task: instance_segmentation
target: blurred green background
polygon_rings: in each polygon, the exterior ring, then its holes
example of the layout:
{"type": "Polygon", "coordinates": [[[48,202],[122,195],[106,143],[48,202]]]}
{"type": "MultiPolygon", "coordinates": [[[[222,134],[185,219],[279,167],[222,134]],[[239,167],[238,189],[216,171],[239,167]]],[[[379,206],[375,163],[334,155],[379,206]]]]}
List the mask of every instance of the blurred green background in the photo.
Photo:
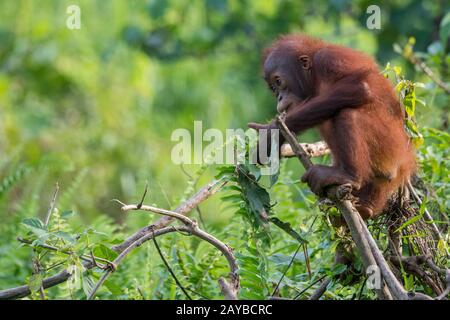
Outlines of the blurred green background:
{"type": "MultiPolygon", "coordinates": [[[[152,217],[142,214],[125,216],[110,199],[117,198],[127,202],[138,201],[147,180],[150,186],[147,202],[174,209],[187,187],[186,177],[181,168],[171,162],[170,151],[175,143],[170,141],[171,132],[178,127],[193,130],[193,120],[202,120],[204,128],[244,128],[249,121],[267,122],[275,113],[275,102],[262,79],[260,67],[260,51],[281,33],[304,32],[331,42],[356,48],[376,57],[382,70],[387,62],[401,66],[408,79],[430,82],[392,48],[395,42],[403,46],[411,35],[416,39],[415,50],[425,53],[431,67],[439,66],[442,75],[448,76],[448,62],[442,61],[448,51],[448,41],[439,42],[441,21],[448,10],[444,1],[395,0],[391,1],[272,1],[226,0],[186,1],[180,0],[82,1],[19,0],[0,2],[0,180],[0,257],[10,256],[0,272],[0,284],[20,283],[23,276],[18,270],[25,262],[16,251],[12,252],[20,223],[24,217],[44,216],[57,180],[61,188],[58,208],[76,211],[79,226],[113,220],[125,230],[134,230],[150,221],[152,217]],[[366,25],[366,7],[377,3],[381,9],[381,30],[367,30],[366,25]],[[81,7],[81,30],[69,30],[66,26],[66,9],[71,3],[81,7]]],[[[428,106],[417,111],[418,124],[448,130],[448,97],[428,83],[429,94],[422,98],[428,106]]],[[[204,204],[204,220],[218,228],[226,222],[230,214],[221,211],[223,204],[213,199],[204,204]]],[[[198,187],[209,181],[216,173],[209,168],[198,183],[198,187]]],[[[304,135],[303,141],[313,141],[319,138],[314,131],[304,135]]],[[[193,175],[199,166],[184,166],[193,175]]],[[[292,169],[299,174],[298,164],[292,163],[292,169]]]]}

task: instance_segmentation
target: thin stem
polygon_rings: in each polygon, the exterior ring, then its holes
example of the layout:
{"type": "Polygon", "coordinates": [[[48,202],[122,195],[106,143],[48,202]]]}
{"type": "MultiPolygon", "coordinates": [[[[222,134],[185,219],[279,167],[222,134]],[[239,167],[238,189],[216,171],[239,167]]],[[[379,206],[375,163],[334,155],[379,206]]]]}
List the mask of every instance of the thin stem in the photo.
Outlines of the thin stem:
{"type": "Polygon", "coordinates": [[[278,282],[271,295],[271,297],[273,297],[278,289],[281,282],[285,276],[288,270],[289,270],[295,259],[297,254],[302,246],[300,243],[296,250],[288,265],[280,278],[278,282]]]}
{"type": "Polygon", "coordinates": [[[55,189],[53,196],[51,200],[50,205],[45,218],[45,223],[44,221],[45,226],[48,226],[50,219],[54,209],[56,203],[56,199],[59,191],[59,184],[60,183],[56,182],[55,189]]]}
{"type": "Polygon", "coordinates": [[[310,288],[322,280],[326,278],[326,275],[323,276],[313,282],[305,288],[295,296],[293,300],[296,300],[304,293],[310,288]]]}
{"type": "Polygon", "coordinates": [[[183,292],[189,300],[192,300],[191,296],[189,295],[183,286],[178,279],[170,266],[162,253],[162,252],[158,244],[154,235],[154,233],[152,239],[158,253],[166,267],[169,272],[175,281],[177,285],[183,292]]]}

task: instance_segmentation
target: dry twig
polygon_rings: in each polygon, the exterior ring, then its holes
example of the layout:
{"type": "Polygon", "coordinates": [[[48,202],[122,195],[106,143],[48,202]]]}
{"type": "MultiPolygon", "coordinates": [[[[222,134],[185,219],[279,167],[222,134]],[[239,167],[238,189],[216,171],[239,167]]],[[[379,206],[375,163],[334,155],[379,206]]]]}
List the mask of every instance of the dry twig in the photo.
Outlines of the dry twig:
{"type": "MultiPolygon", "coordinates": [[[[155,230],[152,228],[148,234],[140,238],[124,250],[112,263],[115,269],[106,271],[89,294],[88,299],[92,299],[98,290],[107,278],[117,267],[126,255],[133,249],[141,245],[146,241],[152,239],[154,240],[156,236],[175,231],[180,232],[186,232],[187,234],[196,236],[210,243],[223,253],[228,262],[230,268],[229,283],[222,279],[218,281],[226,298],[236,300],[239,287],[238,265],[234,256],[231,248],[213,236],[199,228],[197,222],[177,212],[163,209],[151,206],[143,205],[140,203],[137,205],[122,205],[122,211],[139,210],[148,211],[160,214],[166,217],[174,218],[183,223],[183,226],[177,227],[166,228],[155,230]]],[[[188,297],[189,296],[179,282],[176,281],[188,297]]]]}

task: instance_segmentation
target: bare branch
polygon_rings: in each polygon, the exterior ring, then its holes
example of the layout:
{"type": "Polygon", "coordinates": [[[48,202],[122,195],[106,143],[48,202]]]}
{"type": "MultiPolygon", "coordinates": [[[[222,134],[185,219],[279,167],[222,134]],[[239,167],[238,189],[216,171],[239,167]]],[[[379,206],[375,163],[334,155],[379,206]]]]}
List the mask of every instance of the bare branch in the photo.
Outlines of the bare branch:
{"type": "Polygon", "coordinates": [[[441,88],[448,94],[450,94],[450,87],[437,76],[434,73],[421,59],[417,57],[415,53],[411,50],[412,51],[408,54],[404,54],[405,57],[412,63],[418,67],[436,84],[441,88]]]}
{"type": "Polygon", "coordinates": [[[290,145],[292,150],[295,155],[299,160],[301,162],[305,169],[307,169],[313,166],[313,164],[310,159],[309,156],[299,143],[295,137],[290,130],[289,130],[284,121],[285,115],[281,115],[277,116],[277,124],[282,134],[286,140],[290,145]]]}
{"type": "MultiPolygon", "coordinates": [[[[175,212],[184,215],[188,214],[191,210],[198,206],[198,204],[206,200],[220,190],[224,183],[223,181],[218,180],[214,180],[202,188],[193,196],[173,211],[175,212]]],[[[153,229],[156,230],[168,226],[172,222],[174,218],[168,216],[164,216],[150,225],[140,229],[121,243],[111,248],[117,252],[121,252],[135,241],[141,237],[144,236],[153,229]]]]}
{"type": "Polygon", "coordinates": [[[221,288],[221,290],[225,298],[225,300],[238,300],[237,295],[239,288],[238,289],[235,285],[228,283],[222,276],[218,281],[221,288]]]}
{"type": "Polygon", "coordinates": [[[45,218],[45,223],[44,221],[45,226],[48,226],[51,216],[55,206],[56,200],[58,194],[59,188],[59,184],[60,183],[56,182],[55,189],[50,205],[45,218]]]}
{"type": "MultiPolygon", "coordinates": [[[[75,252],[68,250],[62,250],[56,247],[46,244],[36,244],[34,246],[53,251],[59,252],[64,254],[71,255],[76,254],[75,252]]],[[[108,260],[98,257],[84,255],[80,255],[79,258],[87,262],[95,263],[95,259],[101,261],[105,263],[111,263],[108,260]]],[[[32,245],[32,241],[30,241],[21,237],[17,237],[18,241],[25,244],[32,245]]],[[[97,266],[101,268],[104,266],[97,266]]]]}
{"type": "MultiPolygon", "coordinates": [[[[17,287],[3,290],[0,291],[0,300],[5,299],[16,299],[25,297],[31,294],[30,287],[27,285],[17,287]]],[[[64,270],[59,273],[53,276],[47,278],[43,280],[42,285],[44,289],[52,287],[64,282],[72,275],[66,270],[64,270]]]]}
{"type": "Polygon", "coordinates": [[[176,212],[158,208],[156,207],[145,205],[139,204],[137,205],[126,205],[121,208],[122,211],[139,210],[148,211],[164,215],[173,218],[175,218],[186,224],[188,224],[192,223],[192,220],[186,217],[186,216],[176,212]]]}
{"type": "Polygon", "coordinates": [[[142,196],[141,200],[137,206],[139,209],[142,206],[145,199],[145,197],[148,191],[148,182],[146,182],[146,184],[144,192],[142,196]]]}
{"type": "Polygon", "coordinates": [[[362,233],[367,240],[371,250],[379,268],[385,282],[393,296],[397,299],[404,300],[408,300],[409,298],[408,294],[401,284],[397,279],[389,267],[387,262],[384,257],[370,233],[365,223],[360,215],[358,213],[358,218],[362,229],[362,233]]]}
{"type": "Polygon", "coordinates": [[[140,238],[129,246],[119,254],[116,258],[112,263],[114,267],[110,269],[105,271],[102,276],[96,284],[87,299],[92,299],[98,290],[106,280],[111,273],[116,269],[115,267],[135,248],[141,246],[145,242],[149,240],[154,236],[155,237],[172,232],[176,232],[178,230],[174,227],[167,227],[157,230],[155,230],[154,233],[149,233],[145,236],[140,238]]]}
{"type": "Polygon", "coordinates": [[[319,300],[320,298],[325,292],[327,288],[331,281],[331,278],[326,278],[316,290],[310,297],[309,300],[319,300]]]}
{"type": "MultiPolygon", "coordinates": [[[[318,157],[329,154],[330,150],[327,145],[324,141],[318,141],[320,142],[312,143],[299,143],[308,155],[310,157],[318,157]]],[[[293,147],[289,144],[283,144],[281,147],[281,157],[288,158],[292,157],[296,157],[296,155],[292,148],[293,147]]]]}
{"type": "MultiPolygon", "coordinates": [[[[158,230],[150,229],[150,232],[136,241],[125,249],[112,263],[114,268],[105,272],[87,298],[92,299],[98,290],[107,278],[117,267],[126,255],[133,249],[141,245],[146,241],[159,235],[176,231],[181,232],[183,231],[196,236],[210,243],[223,253],[228,262],[230,269],[230,284],[223,279],[219,280],[222,291],[227,299],[237,299],[237,293],[239,289],[239,285],[238,266],[231,247],[228,246],[213,236],[199,228],[196,222],[183,215],[176,212],[145,205],[132,205],[124,205],[122,208],[123,211],[134,210],[141,210],[154,212],[168,217],[177,219],[182,222],[185,226],[159,229],[158,230]],[[164,233],[160,232],[165,231],[164,233]]],[[[185,293],[184,288],[180,285],[183,289],[185,293]]]]}
{"type": "Polygon", "coordinates": [[[327,277],[326,275],[323,276],[317,279],[310,284],[295,296],[293,300],[297,300],[298,299],[309,289],[313,286],[327,277]]]}
{"type": "Polygon", "coordinates": [[[431,255],[420,255],[418,256],[401,257],[399,256],[391,256],[390,259],[395,265],[399,266],[403,264],[406,272],[412,273],[419,277],[423,278],[426,282],[438,295],[434,300],[440,300],[448,296],[450,292],[450,269],[445,269],[441,268],[434,263],[431,255]],[[442,290],[439,286],[434,283],[431,278],[424,269],[419,266],[425,264],[433,271],[438,274],[444,275],[446,282],[446,289],[442,290]]]}

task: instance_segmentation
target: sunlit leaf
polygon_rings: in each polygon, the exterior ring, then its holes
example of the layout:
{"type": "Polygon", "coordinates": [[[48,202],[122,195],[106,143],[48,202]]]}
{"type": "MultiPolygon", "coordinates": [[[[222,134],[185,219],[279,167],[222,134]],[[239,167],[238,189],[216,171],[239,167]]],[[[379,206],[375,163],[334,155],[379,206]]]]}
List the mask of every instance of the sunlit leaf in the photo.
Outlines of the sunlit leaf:
{"type": "Polygon", "coordinates": [[[118,253],[112,250],[108,247],[102,244],[96,244],[93,250],[93,254],[97,257],[105,259],[112,262],[116,257],[117,257],[118,253]]]}
{"type": "Polygon", "coordinates": [[[22,221],[23,225],[32,232],[39,237],[43,236],[47,234],[47,229],[43,222],[40,219],[36,218],[27,218],[22,221]]]}

